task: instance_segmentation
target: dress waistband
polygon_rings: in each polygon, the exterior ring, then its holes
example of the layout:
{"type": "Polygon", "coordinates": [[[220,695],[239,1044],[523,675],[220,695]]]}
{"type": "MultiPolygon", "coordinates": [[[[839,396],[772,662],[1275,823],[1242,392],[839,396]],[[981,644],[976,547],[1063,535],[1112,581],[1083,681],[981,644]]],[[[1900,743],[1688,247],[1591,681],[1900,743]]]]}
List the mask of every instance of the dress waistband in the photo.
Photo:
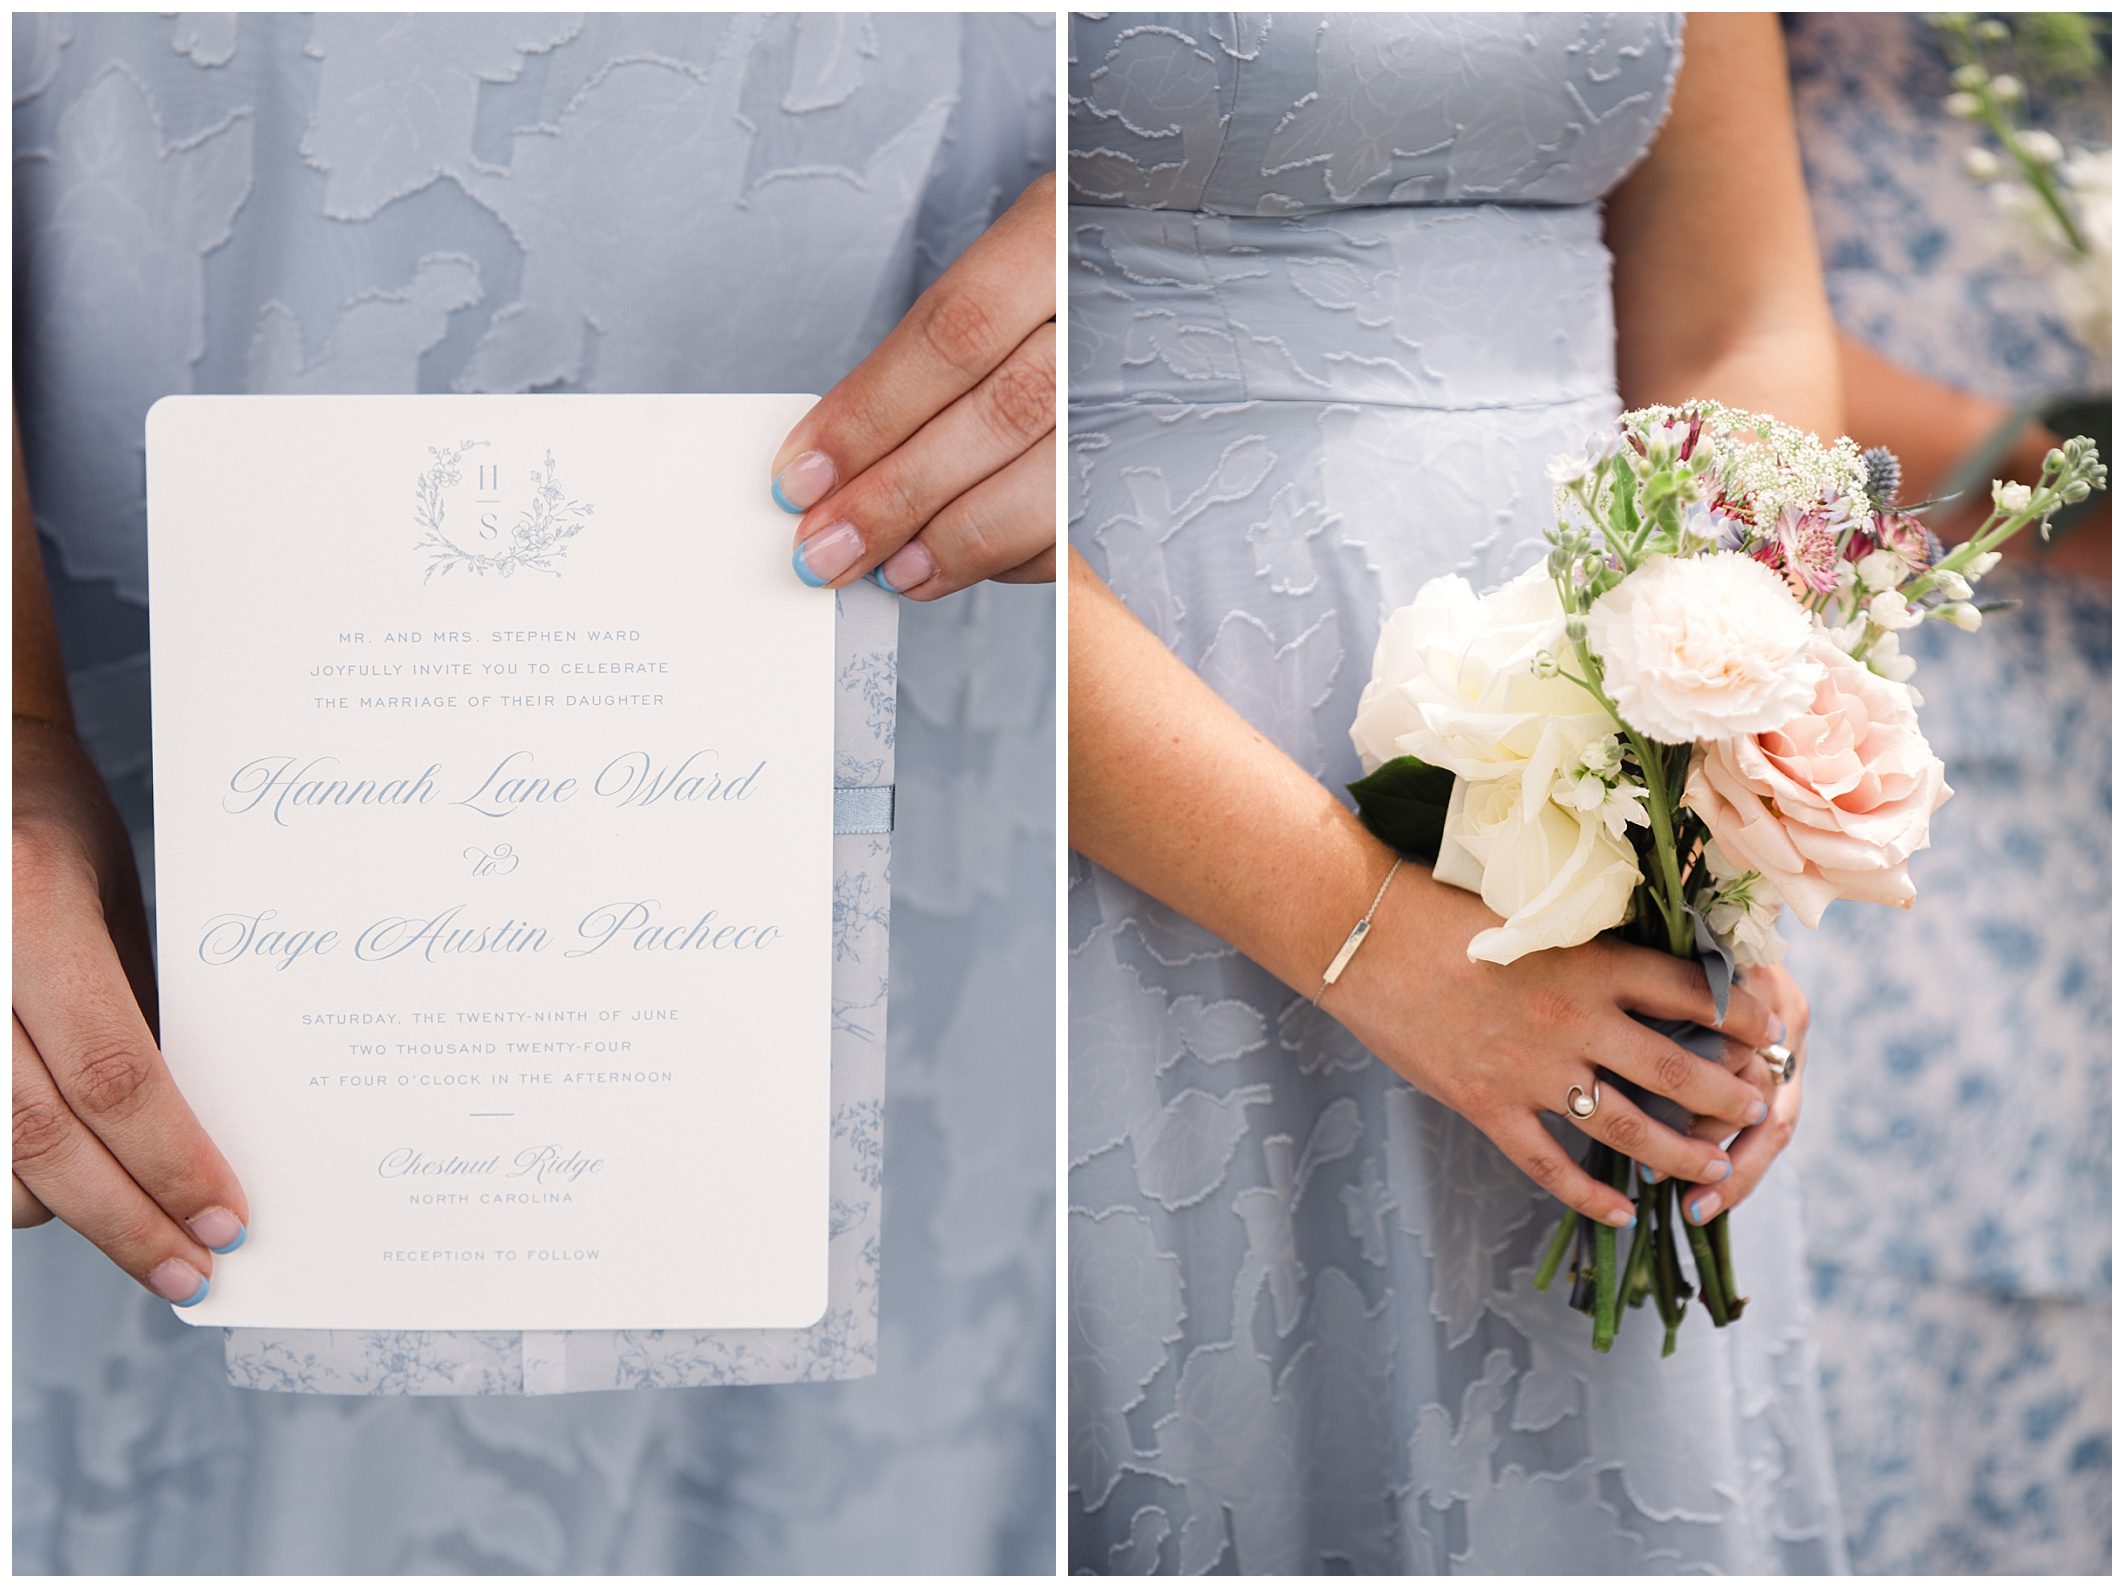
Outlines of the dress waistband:
{"type": "Polygon", "coordinates": [[[1611,269],[1596,207],[1415,206],[1351,209],[1324,215],[1265,218],[1080,205],[1069,208],[1071,404],[1286,401],[1458,409],[1553,405],[1613,393],[1614,375],[1611,269]]]}

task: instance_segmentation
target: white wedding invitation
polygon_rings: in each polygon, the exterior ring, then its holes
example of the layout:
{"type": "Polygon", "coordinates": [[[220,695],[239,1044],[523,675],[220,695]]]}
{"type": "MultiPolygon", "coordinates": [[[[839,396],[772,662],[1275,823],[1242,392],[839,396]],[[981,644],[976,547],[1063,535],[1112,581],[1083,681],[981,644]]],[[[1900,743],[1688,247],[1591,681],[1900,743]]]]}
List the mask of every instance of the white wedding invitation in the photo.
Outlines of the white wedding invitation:
{"type": "Polygon", "coordinates": [[[767,495],[766,466],[811,397],[728,396],[173,397],[148,415],[158,954],[164,1049],[179,1085],[245,1184],[251,1231],[187,1322],[317,1329],[524,1330],[802,1328],[827,1302],[830,978],[833,967],[834,602],[790,573],[790,522],[767,495]]]}

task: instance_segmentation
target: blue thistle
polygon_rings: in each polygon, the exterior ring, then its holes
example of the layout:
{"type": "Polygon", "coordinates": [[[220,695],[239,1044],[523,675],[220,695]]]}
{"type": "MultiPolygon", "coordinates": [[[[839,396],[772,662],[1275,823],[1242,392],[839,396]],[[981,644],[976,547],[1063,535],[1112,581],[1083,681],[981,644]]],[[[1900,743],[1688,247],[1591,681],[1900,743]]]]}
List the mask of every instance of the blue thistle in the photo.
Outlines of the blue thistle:
{"type": "Polygon", "coordinates": [[[1862,460],[1865,468],[1865,488],[1867,495],[1877,507],[1893,504],[1899,495],[1901,484],[1900,459],[1886,446],[1877,446],[1864,451],[1862,460]]]}

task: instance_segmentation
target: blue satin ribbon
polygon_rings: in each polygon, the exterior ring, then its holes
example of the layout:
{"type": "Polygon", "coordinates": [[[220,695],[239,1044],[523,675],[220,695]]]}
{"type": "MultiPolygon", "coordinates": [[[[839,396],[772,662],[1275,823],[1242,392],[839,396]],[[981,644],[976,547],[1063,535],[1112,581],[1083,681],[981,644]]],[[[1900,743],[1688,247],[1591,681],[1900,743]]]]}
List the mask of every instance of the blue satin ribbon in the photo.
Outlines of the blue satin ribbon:
{"type": "Polygon", "coordinates": [[[835,834],[879,834],[892,832],[894,822],[895,785],[876,785],[855,787],[836,787],[833,792],[833,830],[835,834]]]}

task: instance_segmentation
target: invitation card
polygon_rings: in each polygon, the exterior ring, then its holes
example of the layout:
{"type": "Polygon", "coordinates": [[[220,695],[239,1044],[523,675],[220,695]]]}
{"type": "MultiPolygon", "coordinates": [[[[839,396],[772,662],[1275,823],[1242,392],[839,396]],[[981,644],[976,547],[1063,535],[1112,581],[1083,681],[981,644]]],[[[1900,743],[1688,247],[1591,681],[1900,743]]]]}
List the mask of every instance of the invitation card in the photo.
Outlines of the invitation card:
{"type": "Polygon", "coordinates": [[[703,396],[171,397],[148,415],[158,954],[164,1051],[181,1087],[247,1188],[251,1233],[186,1322],[295,1328],[528,1330],[798,1328],[826,1307],[833,876],[834,604],[789,573],[790,524],[765,491],[765,466],[811,397],[703,396]]]}

